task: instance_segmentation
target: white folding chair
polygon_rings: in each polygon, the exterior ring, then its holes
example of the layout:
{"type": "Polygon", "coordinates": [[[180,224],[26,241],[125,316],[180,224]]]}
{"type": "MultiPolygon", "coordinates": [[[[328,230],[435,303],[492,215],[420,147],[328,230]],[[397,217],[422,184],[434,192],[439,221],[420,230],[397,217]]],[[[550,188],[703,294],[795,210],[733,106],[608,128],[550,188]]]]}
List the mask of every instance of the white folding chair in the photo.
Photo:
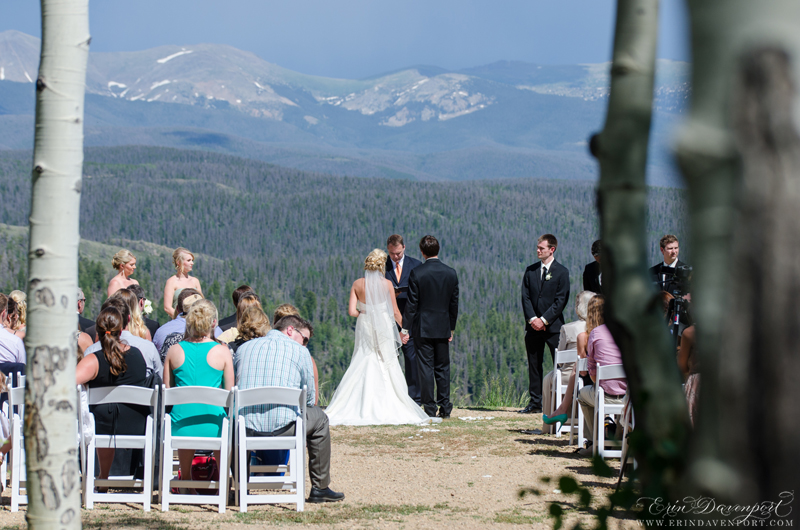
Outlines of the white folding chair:
{"type": "Polygon", "coordinates": [[[621,443],[616,441],[605,441],[605,434],[604,419],[606,415],[615,415],[620,416],[623,411],[623,404],[609,404],[605,403],[605,392],[600,384],[602,380],[619,379],[624,379],[626,376],[622,364],[602,366],[598,363],[595,381],[595,418],[592,435],[594,451],[595,455],[599,454],[603,458],[620,458],[622,454],[621,447],[621,443]],[[606,443],[614,447],[620,447],[620,449],[608,449],[605,447],[606,443]]]}
{"type": "MultiPolygon", "coordinates": [[[[635,426],[635,417],[632,400],[629,393],[626,401],[626,407],[623,422],[623,432],[621,452],[621,462],[619,478],[623,477],[625,470],[625,465],[628,449],[628,437],[635,426]]],[[[633,468],[637,469],[637,463],[635,459],[633,459],[633,468]]]]}
{"type": "MultiPolygon", "coordinates": [[[[554,410],[560,406],[567,389],[568,383],[563,376],[562,370],[559,367],[560,364],[569,363],[576,363],[578,358],[577,349],[565,350],[561,351],[556,349],[554,357],[554,372],[552,380],[551,393],[551,402],[554,410]]],[[[566,432],[571,432],[573,426],[571,417],[566,423],[558,423],[555,432],[555,436],[559,437],[566,432]]]]}
{"type": "Polygon", "coordinates": [[[26,479],[25,452],[23,430],[24,408],[24,386],[18,387],[10,388],[8,393],[9,399],[8,403],[12,416],[10,427],[11,431],[12,446],[9,454],[11,462],[11,512],[19,511],[19,505],[28,503],[26,479]],[[26,494],[21,494],[22,490],[26,490],[26,494]]]}
{"type": "Polygon", "coordinates": [[[583,385],[583,380],[579,375],[581,371],[586,371],[588,367],[588,362],[586,358],[578,358],[575,367],[575,382],[573,390],[573,394],[572,409],[570,415],[571,428],[570,433],[569,445],[573,445],[573,435],[575,435],[576,445],[581,446],[583,445],[585,438],[583,430],[584,424],[583,412],[578,402],[578,394],[583,385]]]}
{"type": "Polygon", "coordinates": [[[248,504],[296,503],[296,511],[303,511],[305,498],[305,458],[306,388],[301,389],[280,387],[263,387],[243,390],[237,388],[235,401],[237,425],[236,436],[236,445],[238,461],[235,471],[235,485],[241,512],[246,512],[248,504]],[[246,436],[245,408],[257,405],[284,405],[297,408],[298,412],[295,419],[295,434],[291,436],[264,437],[260,436],[246,436]],[[290,450],[289,465],[257,466],[248,466],[249,450],[290,450]],[[256,489],[289,490],[290,494],[268,494],[254,495],[249,492],[256,489]],[[258,472],[284,473],[284,476],[249,476],[258,472]]]}
{"type": "Polygon", "coordinates": [[[103,435],[95,433],[92,439],[86,444],[83,440],[83,430],[81,427],[82,446],[86,446],[83,463],[84,477],[84,501],[86,509],[93,509],[94,502],[111,503],[142,503],[145,512],[150,510],[153,492],[154,452],[154,415],[156,410],[158,394],[156,389],[124,385],[124,386],[91,388],[87,389],[89,406],[108,404],[124,404],[151,407],[151,412],[146,419],[145,433],[138,435],[103,435]],[[111,476],[106,479],[95,479],[95,451],[100,448],[139,449],[144,450],[144,479],[137,479],[133,476],[111,476]],[[141,489],[141,493],[99,493],[94,491],[95,487],[130,488],[141,489]]]}
{"type": "Polygon", "coordinates": [[[163,445],[162,450],[161,480],[159,494],[162,511],[168,511],[170,504],[217,504],[219,513],[225,512],[229,488],[230,456],[232,431],[229,420],[232,416],[233,410],[234,391],[201,386],[191,386],[168,388],[162,386],[163,445]],[[170,415],[165,413],[165,407],[185,404],[204,404],[226,408],[227,417],[223,419],[221,437],[185,437],[172,435],[170,415]],[[192,481],[191,477],[173,478],[174,463],[174,451],[181,449],[220,451],[219,474],[219,481],[192,481]],[[218,489],[217,494],[208,495],[174,494],[169,489],[172,487],[185,488],[218,489]]]}

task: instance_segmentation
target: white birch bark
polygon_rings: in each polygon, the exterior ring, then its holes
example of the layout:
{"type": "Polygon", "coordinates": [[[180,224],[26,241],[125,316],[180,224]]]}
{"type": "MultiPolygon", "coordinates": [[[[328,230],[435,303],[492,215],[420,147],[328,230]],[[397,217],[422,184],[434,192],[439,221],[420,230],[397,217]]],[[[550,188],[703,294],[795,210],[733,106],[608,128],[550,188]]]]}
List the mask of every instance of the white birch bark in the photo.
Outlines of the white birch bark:
{"type": "Polygon", "coordinates": [[[701,370],[701,391],[695,445],[687,479],[687,493],[703,492],[721,503],[779,502],[782,493],[799,489],[800,453],[797,449],[800,421],[796,409],[800,394],[796,379],[800,366],[797,344],[800,315],[797,298],[800,291],[800,118],[800,3],[795,0],[689,0],[693,48],[693,106],[677,145],[677,154],[689,186],[693,253],[695,264],[693,299],[697,326],[697,341],[701,370]]]}
{"type": "Polygon", "coordinates": [[[640,465],[638,472],[645,490],[667,496],[677,496],[677,482],[684,460],[681,449],[686,446],[689,428],[684,395],[680,389],[680,377],[674,354],[663,320],[663,313],[650,279],[646,253],[646,210],[647,206],[646,167],[649,134],[651,123],[658,23],[658,0],[618,0],[608,113],[603,131],[592,139],[591,149],[600,162],[601,174],[598,190],[598,207],[601,223],[603,279],[607,300],[605,321],[621,351],[635,410],[639,441],[630,445],[640,465]]]}
{"type": "Polygon", "coordinates": [[[77,400],[75,383],[77,312],[77,291],[80,199],[83,157],[83,126],[85,81],[89,47],[88,0],[42,0],[42,43],[40,67],[37,83],[35,138],[33,160],[29,260],[27,355],[25,434],[28,504],[26,519],[31,529],[45,528],[76,529],[81,527],[80,506],[80,481],[76,435],[77,400]]]}

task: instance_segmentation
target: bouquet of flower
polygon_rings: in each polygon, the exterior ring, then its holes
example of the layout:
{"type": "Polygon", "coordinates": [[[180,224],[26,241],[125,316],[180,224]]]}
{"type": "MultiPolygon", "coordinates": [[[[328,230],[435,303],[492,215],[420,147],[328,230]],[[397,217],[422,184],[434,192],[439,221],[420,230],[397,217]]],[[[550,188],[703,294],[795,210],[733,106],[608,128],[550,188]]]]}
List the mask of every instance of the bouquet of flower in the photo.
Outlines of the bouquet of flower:
{"type": "Polygon", "coordinates": [[[149,316],[152,313],[153,309],[152,303],[149,299],[145,299],[144,304],[144,313],[149,316]]]}

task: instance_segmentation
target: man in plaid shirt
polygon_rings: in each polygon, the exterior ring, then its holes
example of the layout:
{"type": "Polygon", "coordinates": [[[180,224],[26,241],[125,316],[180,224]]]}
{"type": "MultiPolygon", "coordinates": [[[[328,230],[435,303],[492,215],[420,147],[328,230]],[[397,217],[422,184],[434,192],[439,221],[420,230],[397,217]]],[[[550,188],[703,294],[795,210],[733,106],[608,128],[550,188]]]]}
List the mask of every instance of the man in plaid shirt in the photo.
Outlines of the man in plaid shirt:
{"type": "MultiPolygon", "coordinates": [[[[309,322],[297,316],[286,316],[274,324],[274,329],[265,336],[245,342],[237,351],[237,384],[240,389],[245,389],[269,386],[278,386],[294,388],[307,387],[306,436],[309,459],[309,473],[312,486],[307,502],[333,502],[343,500],[344,494],[330,490],[330,460],[331,450],[328,417],[323,410],[314,405],[316,396],[311,355],[306,347],[313,332],[313,326],[309,322]]],[[[295,434],[295,419],[298,412],[297,407],[278,405],[262,405],[245,408],[245,419],[248,436],[291,436],[295,434]]]]}

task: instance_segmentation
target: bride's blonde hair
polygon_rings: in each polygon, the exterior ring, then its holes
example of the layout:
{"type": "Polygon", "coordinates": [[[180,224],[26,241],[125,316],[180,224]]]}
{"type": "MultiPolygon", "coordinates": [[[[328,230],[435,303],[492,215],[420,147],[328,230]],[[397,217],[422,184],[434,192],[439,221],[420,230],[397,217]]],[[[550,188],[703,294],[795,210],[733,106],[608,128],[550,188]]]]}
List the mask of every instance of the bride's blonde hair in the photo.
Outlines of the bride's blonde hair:
{"type": "Polygon", "coordinates": [[[383,250],[375,248],[366,258],[364,264],[364,270],[373,271],[384,271],[386,262],[388,255],[383,250]]]}

